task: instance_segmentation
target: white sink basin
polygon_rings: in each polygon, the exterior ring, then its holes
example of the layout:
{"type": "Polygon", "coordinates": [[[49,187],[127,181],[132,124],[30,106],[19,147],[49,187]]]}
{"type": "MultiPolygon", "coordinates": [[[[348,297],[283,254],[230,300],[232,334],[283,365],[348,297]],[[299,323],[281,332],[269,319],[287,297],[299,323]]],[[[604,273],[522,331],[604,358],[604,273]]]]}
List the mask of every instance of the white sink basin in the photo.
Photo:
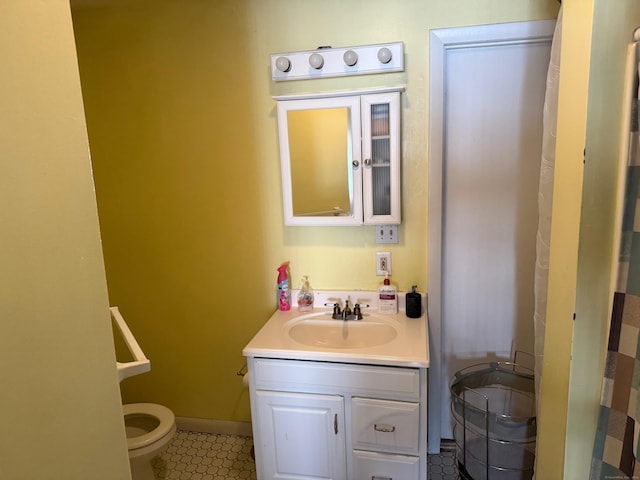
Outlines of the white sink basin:
{"type": "MultiPolygon", "coordinates": [[[[271,358],[331,362],[425,368],[429,367],[427,318],[426,313],[419,319],[408,318],[402,308],[397,314],[381,314],[377,312],[376,291],[354,290],[345,291],[331,290],[315,290],[314,304],[319,306],[332,305],[339,300],[350,299],[350,303],[371,306],[362,310],[363,320],[333,320],[330,309],[321,307],[308,312],[299,312],[295,307],[288,311],[276,310],[243,350],[243,355],[252,358],[271,358]]],[[[405,304],[401,300],[400,307],[405,304]]]]}
{"type": "Polygon", "coordinates": [[[366,348],[385,344],[395,339],[398,334],[397,329],[389,322],[382,318],[369,315],[365,316],[363,320],[351,321],[336,320],[325,314],[312,314],[302,316],[289,322],[288,334],[291,339],[304,345],[331,348],[366,348]]]}

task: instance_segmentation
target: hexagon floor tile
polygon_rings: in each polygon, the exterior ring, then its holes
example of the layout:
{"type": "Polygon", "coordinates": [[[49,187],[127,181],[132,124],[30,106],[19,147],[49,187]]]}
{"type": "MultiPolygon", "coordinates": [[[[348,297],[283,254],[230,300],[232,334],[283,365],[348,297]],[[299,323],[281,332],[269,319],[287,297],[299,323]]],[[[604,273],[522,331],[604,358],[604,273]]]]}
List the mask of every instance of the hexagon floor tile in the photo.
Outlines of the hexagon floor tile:
{"type": "MultiPolygon", "coordinates": [[[[165,450],[152,461],[154,472],[158,480],[256,480],[255,464],[251,455],[252,441],[251,437],[202,433],[198,432],[178,431],[165,450]]],[[[458,480],[458,473],[454,448],[443,448],[440,455],[428,455],[429,480],[458,480]]]]}

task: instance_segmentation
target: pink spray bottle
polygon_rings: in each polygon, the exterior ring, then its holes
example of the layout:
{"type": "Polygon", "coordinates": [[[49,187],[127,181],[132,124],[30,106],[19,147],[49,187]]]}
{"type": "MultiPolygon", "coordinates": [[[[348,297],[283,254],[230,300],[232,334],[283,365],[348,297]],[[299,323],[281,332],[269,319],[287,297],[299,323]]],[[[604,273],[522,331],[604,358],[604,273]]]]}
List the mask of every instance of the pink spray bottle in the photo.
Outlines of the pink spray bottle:
{"type": "Polygon", "coordinates": [[[291,297],[290,282],[288,269],[289,263],[285,262],[278,268],[277,291],[277,299],[278,309],[281,311],[289,311],[291,307],[291,297]]]}

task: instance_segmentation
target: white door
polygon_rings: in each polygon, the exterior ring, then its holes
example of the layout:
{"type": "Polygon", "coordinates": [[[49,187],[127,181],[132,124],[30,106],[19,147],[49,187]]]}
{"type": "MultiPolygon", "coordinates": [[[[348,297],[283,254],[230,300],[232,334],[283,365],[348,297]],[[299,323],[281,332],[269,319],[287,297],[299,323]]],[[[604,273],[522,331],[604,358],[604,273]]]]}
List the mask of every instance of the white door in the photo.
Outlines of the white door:
{"type": "Polygon", "coordinates": [[[346,462],[343,397],[334,395],[306,394],[257,390],[256,395],[259,424],[259,438],[253,438],[262,450],[263,464],[257,466],[261,479],[266,480],[277,479],[300,480],[344,480],[346,476],[346,462]]]}
{"type": "Polygon", "coordinates": [[[431,333],[433,337],[432,356],[436,361],[432,370],[430,392],[440,392],[430,405],[430,452],[439,438],[453,438],[448,386],[451,376],[463,367],[492,360],[510,360],[515,350],[533,353],[533,332],[535,243],[538,219],[537,196],[542,140],[542,114],[554,21],[541,21],[431,31],[431,91],[429,198],[429,308],[431,333]]]}

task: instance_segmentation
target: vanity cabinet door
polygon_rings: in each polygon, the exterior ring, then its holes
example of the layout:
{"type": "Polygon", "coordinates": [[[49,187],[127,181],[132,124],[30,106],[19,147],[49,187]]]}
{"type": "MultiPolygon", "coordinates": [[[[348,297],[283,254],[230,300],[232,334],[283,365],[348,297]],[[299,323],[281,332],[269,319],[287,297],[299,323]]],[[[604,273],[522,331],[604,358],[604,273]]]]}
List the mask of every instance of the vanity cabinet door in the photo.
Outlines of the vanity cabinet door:
{"type": "Polygon", "coordinates": [[[344,423],[344,402],[342,396],[269,391],[259,390],[256,393],[258,421],[258,431],[254,441],[263,454],[257,460],[258,476],[263,480],[277,479],[302,480],[344,480],[346,476],[346,457],[344,423]]]}
{"type": "Polygon", "coordinates": [[[400,92],[390,92],[378,94],[362,95],[361,100],[362,147],[363,169],[363,208],[365,224],[400,224],[401,220],[400,167],[400,92]]]}

